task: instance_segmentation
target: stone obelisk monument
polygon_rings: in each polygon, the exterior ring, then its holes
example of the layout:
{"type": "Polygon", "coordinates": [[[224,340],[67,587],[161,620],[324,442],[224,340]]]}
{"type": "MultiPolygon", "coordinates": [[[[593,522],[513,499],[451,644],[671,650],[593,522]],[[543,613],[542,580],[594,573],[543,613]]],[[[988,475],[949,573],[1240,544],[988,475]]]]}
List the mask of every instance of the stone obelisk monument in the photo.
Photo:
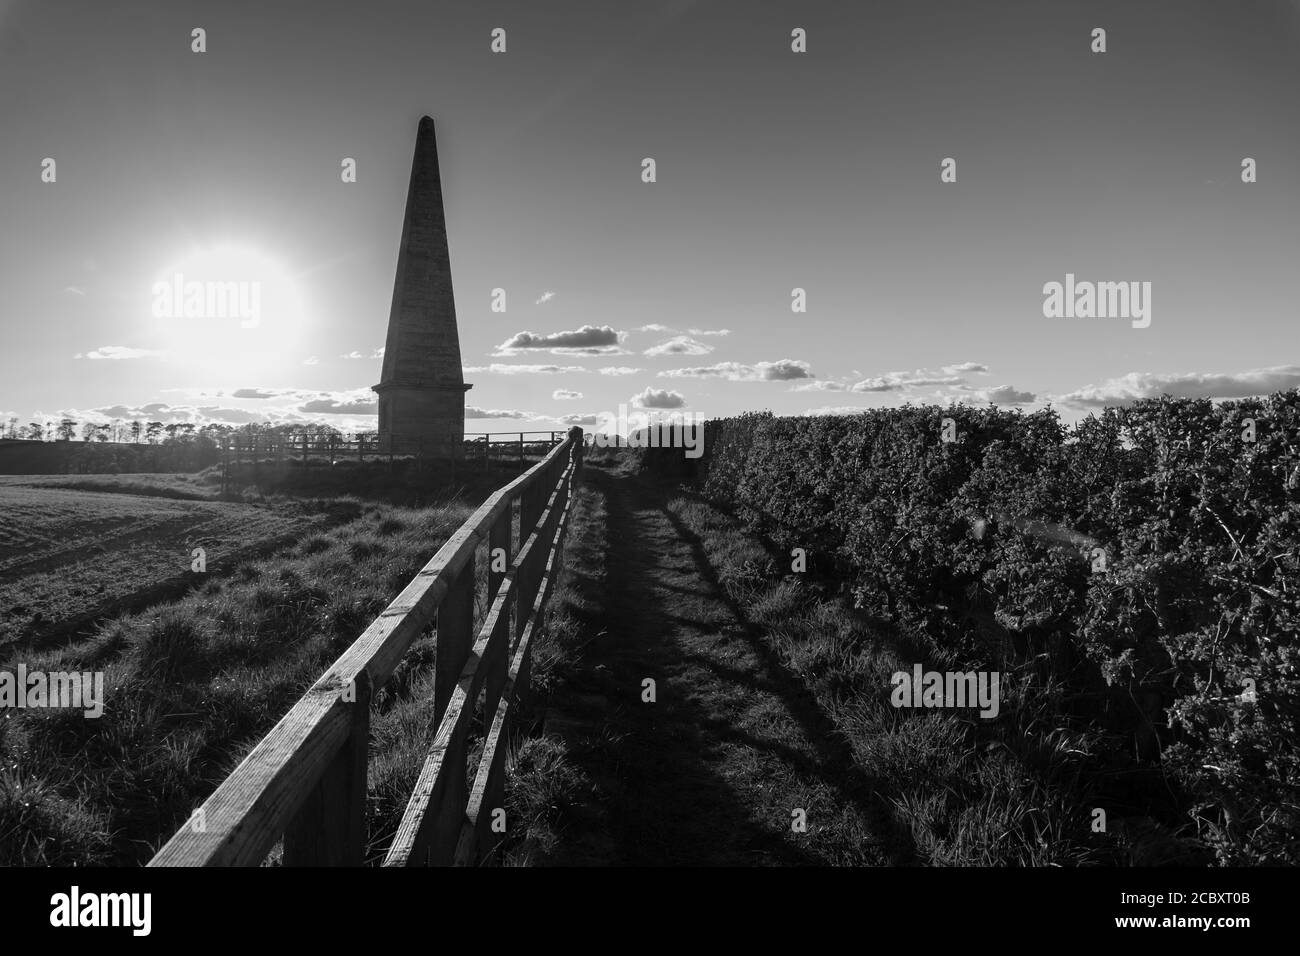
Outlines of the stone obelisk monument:
{"type": "Polygon", "coordinates": [[[450,459],[459,456],[463,448],[465,392],[473,386],[464,383],[458,338],[442,192],[433,119],[425,115],[419,122],[398,259],[380,384],[371,387],[378,393],[378,426],[380,447],[384,452],[450,459]]]}

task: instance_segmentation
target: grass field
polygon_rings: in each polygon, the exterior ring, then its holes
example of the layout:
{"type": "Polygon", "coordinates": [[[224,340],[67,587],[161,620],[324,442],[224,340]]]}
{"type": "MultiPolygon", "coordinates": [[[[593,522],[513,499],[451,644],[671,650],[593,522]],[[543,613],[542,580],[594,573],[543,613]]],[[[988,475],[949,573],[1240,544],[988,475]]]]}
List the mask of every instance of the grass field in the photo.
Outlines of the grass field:
{"type": "Polygon", "coordinates": [[[218,500],[220,487],[220,475],[214,468],[203,472],[190,474],[152,473],[105,475],[0,475],[0,488],[11,487],[42,488],[104,492],[190,500],[218,500]]]}
{"type": "Polygon", "coordinates": [[[56,484],[21,484],[13,480],[0,483],[0,647],[13,642],[41,642],[65,636],[124,606],[159,598],[202,580],[192,569],[193,549],[203,548],[208,575],[226,574],[243,558],[289,542],[329,523],[331,516],[281,504],[274,507],[230,502],[182,500],[162,497],[76,490],[56,484]]]}
{"type": "MultiPolygon", "coordinates": [[[[345,500],[315,504],[356,512],[350,520],[322,531],[299,525],[292,543],[263,558],[240,561],[232,574],[210,576],[179,596],[103,621],[80,636],[43,649],[14,645],[0,659],[22,660],[31,671],[103,671],[105,694],[103,717],[87,720],[79,710],[31,709],[0,714],[0,865],[133,865],[145,862],[339,653],[343,651],[471,512],[484,490],[447,491],[450,500],[424,509],[345,500]]],[[[175,543],[194,531],[233,541],[240,527],[280,530],[298,520],[263,507],[139,498],[5,487],[0,489],[6,508],[30,507],[45,525],[7,522],[5,562],[22,562],[20,537],[54,556],[63,552],[57,537],[115,543],[116,549],[96,552],[121,575],[131,574],[131,560],[171,553],[165,546],[152,550],[165,526],[175,543]]],[[[433,633],[420,638],[373,704],[368,859],[383,857],[431,743],[433,633]]],[[[87,587],[87,568],[79,564],[47,576],[87,587]]],[[[14,590],[30,600],[27,584],[14,590]]]]}

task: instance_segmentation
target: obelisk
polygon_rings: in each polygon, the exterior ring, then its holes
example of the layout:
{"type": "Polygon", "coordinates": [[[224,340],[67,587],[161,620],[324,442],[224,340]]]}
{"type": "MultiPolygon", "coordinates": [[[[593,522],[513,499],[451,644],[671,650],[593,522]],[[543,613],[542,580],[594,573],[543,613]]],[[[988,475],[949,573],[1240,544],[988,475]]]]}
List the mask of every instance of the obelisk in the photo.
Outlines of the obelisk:
{"type": "Polygon", "coordinates": [[[472,387],[464,383],[458,337],[434,121],[426,115],[419,122],[400,245],[380,384],[371,387],[378,395],[379,444],[383,452],[441,458],[457,458],[463,449],[465,392],[472,387]]]}

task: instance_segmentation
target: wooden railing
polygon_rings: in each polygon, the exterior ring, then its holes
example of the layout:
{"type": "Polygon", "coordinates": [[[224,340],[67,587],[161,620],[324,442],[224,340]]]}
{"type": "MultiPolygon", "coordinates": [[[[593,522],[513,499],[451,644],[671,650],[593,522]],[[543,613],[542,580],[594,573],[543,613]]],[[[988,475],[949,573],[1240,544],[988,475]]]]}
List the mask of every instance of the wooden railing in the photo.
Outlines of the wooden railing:
{"type": "Polygon", "coordinates": [[[558,441],[564,432],[531,431],[533,432],[506,432],[466,433],[464,441],[466,458],[481,458],[485,467],[488,465],[493,448],[511,450],[515,451],[520,466],[524,464],[526,447],[543,448],[558,441]]]}
{"type": "MultiPolygon", "coordinates": [[[[324,457],[336,461],[376,459],[390,457],[382,448],[377,435],[353,437],[301,436],[266,433],[247,435],[236,432],[222,438],[218,447],[227,465],[266,459],[278,463],[288,459],[305,459],[311,457],[324,457]]],[[[515,432],[464,432],[462,451],[472,458],[488,446],[522,449],[526,445],[548,448],[560,442],[567,435],[565,431],[544,430],[515,432]]]]}
{"type": "Polygon", "coordinates": [[[572,488],[582,463],[582,431],[576,427],[542,461],[488,498],[354,643],[305,694],[153,858],[149,866],[260,864],[282,838],[284,865],[362,865],[365,846],[365,810],[370,700],[389,678],[411,644],[437,618],[434,687],[436,738],[384,865],[469,864],[481,861],[500,835],[491,825],[501,802],[510,724],[526,697],[531,649],[541,628],[544,610],[561,563],[572,488]],[[476,552],[481,543],[488,547],[489,614],[473,640],[476,552]],[[483,690],[487,735],[475,779],[467,781],[466,752],[475,706],[483,690]],[[519,501],[519,548],[514,548],[513,503],[519,501]]]}

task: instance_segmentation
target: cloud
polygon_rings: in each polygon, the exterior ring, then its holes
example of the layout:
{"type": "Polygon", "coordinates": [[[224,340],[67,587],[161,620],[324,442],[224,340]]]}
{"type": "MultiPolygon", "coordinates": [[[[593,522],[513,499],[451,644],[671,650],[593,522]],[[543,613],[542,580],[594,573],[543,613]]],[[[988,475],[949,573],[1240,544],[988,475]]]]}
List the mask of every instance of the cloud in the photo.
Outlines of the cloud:
{"type": "Polygon", "coordinates": [[[689,355],[703,355],[713,351],[713,347],[697,341],[685,335],[680,335],[645,350],[643,354],[649,356],[674,355],[678,354],[689,355]]]}
{"type": "Polygon", "coordinates": [[[563,400],[573,400],[583,398],[583,393],[567,389],[556,389],[552,394],[552,399],[563,400]]]}
{"type": "Polygon", "coordinates": [[[1190,398],[1242,398],[1300,387],[1300,365],[1286,365],[1249,370],[1237,373],[1164,373],[1132,372],[1120,377],[1110,379],[1100,385],[1090,385],[1058,397],[1061,403],[1078,407],[1123,406],[1144,398],[1154,398],[1163,395],[1190,398]]]}
{"type": "Polygon", "coordinates": [[[847,406],[824,406],[824,407],[806,409],[803,414],[810,416],[833,415],[853,415],[860,414],[869,410],[861,407],[847,406]]]}
{"type": "Polygon", "coordinates": [[[90,410],[96,415],[106,417],[110,419],[117,418],[129,418],[136,417],[141,414],[137,409],[119,404],[119,405],[108,406],[90,410]]]}
{"type": "Polygon", "coordinates": [[[171,405],[154,401],[139,406],[113,405],[84,410],[80,409],[63,409],[58,414],[58,418],[68,417],[81,421],[102,422],[114,419],[128,420],[159,421],[165,424],[181,422],[202,426],[208,424],[225,424],[236,425],[258,422],[298,420],[298,416],[280,413],[273,410],[264,413],[213,405],[196,406],[192,405],[171,405]]]}
{"type": "Polygon", "coordinates": [[[585,325],[576,330],[545,334],[539,334],[527,331],[517,333],[497,347],[496,355],[511,355],[530,350],[547,350],[554,354],[584,354],[589,355],[612,354],[629,354],[619,346],[621,335],[610,326],[599,326],[585,325]]]}
{"type": "Polygon", "coordinates": [[[597,370],[601,375],[612,376],[624,376],[641,373],[644,370],[637,368],[614,366],[609,367],[603,367],[597,370]]]}
{"type": "Polygon", "coordinates": [[[684,368],[660,372],[659,377],[711,378],[720,378],[732,381],[784,381],[809,378],[813,377],[807,362],[795,360],[783,359],[775,362],[760,362],[750,365],[733,362],[724,362],[711,366],[684,368]]]}
{"type": "Polygon", "coordinates": [[[581,414],[571,414],[558,417],[554,420],[571,426],[594,426],[602,422],[602,417],[596,414],[588,413],[581,414]]]}
{"type": "Polygon", "coordinates": [[[790,387],[790,391],[797,392],[834,391],[836,392],[848,390],[848,386],[840,382],[825,380],[817,380],[790,387]]]}
{"type": "Polygon", "coordinates": [[[909,372],[889,372],[883,376],[865,379],[852,385],[849,390],[856,392],[879,392],[894,391],[906,388],[947,385],[957,385],[963,382],[962,377],[952,374],[943,374],[946,369],[938,372],[920,369],[909,372]]]}
{"type": "Polygon", "coordinates": [[[579,366],[562,366],[550,364],[514,364],[494,363],[487,366],[472,366],[463,368],[463,373],[486,373],[511,375],[518,374],[552,374],[583,373],[588,370],[579,366]]]}
{"type": "Polygon", "coordinates": [[[87,294],[84,290],[79,287],[69,285],[62,290],[65,294],[73,295],[81,297],[85,297],[87,294]]]}
{"type": "Polygon", "coordinates": [[[305,402],[298,406],[298,411],[307,414],[317,413],[326,414],[365,415],[373,415],[377,413],[377,399],[366,400],[362,398],[344,399],[330,397],[315,399],[305,402]]]}
{"type": "MultiPolygon", "coordinates": [[[[120,346],[104,346],[84,354],[84,358],[95,360],[121,360],[162,356],[162,351],[132,348],[120,346]]],[[[79,352],[75,357],[83,357],[79,352]]]]}
{"type": "Polygon", "coordinates": [[[465,419],[532,419],[538,416],[516,410],[502,410],[484,409],[473,406],[465,406],[465,419]]]}
{"type": "MultiPolygon", "coordinates": [[[[598,347],[563,347],[553,348],[549,350],[552,354],[561,355],[601,356],[614,355],[628,355],[632,354],[629,350],[616,346],[609,347],[600,346],[598,347]]],[[[508,350],[504,352],[494,353],[501,356],[519,354],[517,350],[508,350]]]]}
{"type": "Polygon", "coordinates": [[[199,406],[195,411],[200,422],[228,424],[246,424],[256,422],[264,422],[268,419],[265,414],[250,412],[245,410],[215,406],[199,406]]]}
{"type": "Polygon", "coordinates": [[[59,415],[89,420],[103,420],[115,418],[189,422],[198,425],[217,423],[236,425],[255,422],[273,424],[293,422],[323,421],[344,429],[356,427],[355,415],[375,415],[377,402],[372,391],[366,388],[336,392],[284,389],[243,388],[232,391],[231,397],[246,399],[256,398],[262,400],[277,398],[289,404],[264,404],[253,410],[227,407],[219,404],[185,404],[173,405],[162,402],[153,402],[135,406],[120,404],[87,410],[63,410],[59,415]]]}
{"type": "Polygon", "coordinates": [[[379,359],[383,358],[387,347],[379,347],[374,349],[370,357],[373,359],[379,359]]]}
{"type": "Polygon", "coordinates": [[[967,392],[980,403],[990,403],[1000,405],[1022,405],[1036,401],[1035,393],[1018,390],[1009,385],[1004,385],[992,388],[980,389],[964,388],[963,391],[967,392]]]}
{"type": "MultiPolygon", "coordinates": [[[[658,323],[652,323],[637,328],[635,332],[648,333],[646,332],[678,334],[681,330],[658,323]]],[[[709,336],[725,336],[730,334],[730,330],[726,329],[713,330],[696,328],[691,328],[686,331],[692,336],[704,337],[709,336]]]]}
{"type": "Polygon", "coordinates": [[[850,390],[856,392],[882,392],[921,387],[961,385],[964,381],[960,374],[975,372],[984,373],[988,371],[987,366],[973,362],[965,362],[960,364],[947,365],[937,369],[918,369],[911,371],[889,372],[882,376],[864,379],[852,385],[850,390]]]}
{"type": "Polygon", "coordinates": [[[536,305],[541,305],[547,303],[556,296],[556,293],[548,290],[543,292],[543,293],[535,302],[536,305]]]}
{"type": "MultiPolygon", "coordinates": [[[[846,379],[834,380],[821,380],[792,387],[791,392],[835,391],[847,391],[860,393],[889,392],[905,389],[931,386],[949,386],[964,387],[962,373],[987,373],[987,366],[973,361],[947,365],[935,370],[927,369],[890,372],[881,376],[861,379],[854,383],[846,379]]],[[[853,376],[861,376],[860,372],[854,369],[853,376]]]]}
{"type": "Polygon", "coordinates": [[[319,364],[319,359],[315,356],[311,356],[305,359],[304,359],[302,364],[312,366],[319,364]]]}
{"type": "Polygon", "coordinates": [[[363,359],[363,355],[358,351],[353,351],[339,356],[344,359],[355,360],[363,359]]]}
{"type": "Polygon", "coordinates": [[[643,391],[631,397],[630,401],[636,408],[652,408],[663,409],[680,408],[687,404],[684,396],[675,391],[648,387],[643,391]]]}

